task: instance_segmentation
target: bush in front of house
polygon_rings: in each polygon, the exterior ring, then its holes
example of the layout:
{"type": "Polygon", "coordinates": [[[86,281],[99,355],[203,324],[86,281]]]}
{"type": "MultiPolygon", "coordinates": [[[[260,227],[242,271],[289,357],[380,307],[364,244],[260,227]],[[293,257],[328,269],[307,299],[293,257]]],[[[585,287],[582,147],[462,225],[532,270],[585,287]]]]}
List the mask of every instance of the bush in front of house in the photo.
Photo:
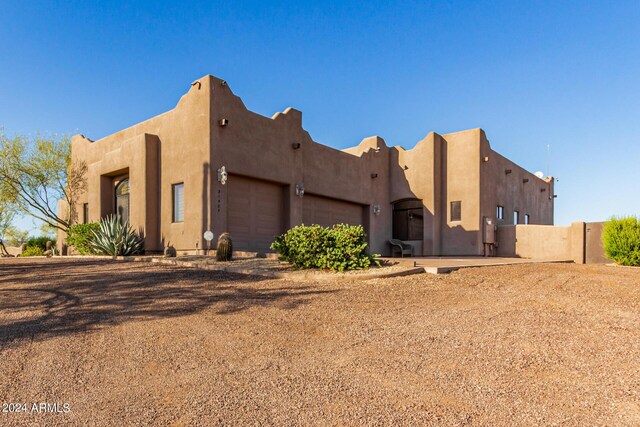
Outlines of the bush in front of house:
{"type": "Polygon", "coordinates": [[[56,239],[49,237],[44,236],[40,237],[34,237],[27,239],[26,243],[27,247],[27,248],[31,248],[35,247],[40,248],[43,252],[47,250],[46,245],[47,242],[50,241],[52,242],[52,246],[55,247],[56,243],[56,239]]]}
{"type": "Polygon", "coordinates": [[[45,255],[45,250],[38,246],[27,246],[25,250],[20,254],[20,257],[43,256],[45,255]]]}
{"type": "Polygon", "coordinates": [[[121,223],[120,217],[116,215],[110,215],[100,221],[98,229],[92,232],[91,247],[93,252],[97,254],[114,256],[128,256],[141,253],[143,249],[143,239],[135,232],[127,221],[121,223]]]}
{"type": "Polygon", "coordinates": [[[636,217],[614,218],[605,223],[602,234],[602,239],[606,255],[610,259],[621,265],[630,266],[640,266],[640,220],[636,217]]]}
{"type": "Polygon", "coordinates": [[[70,227],[67,232],[67,237],[66,241],[67,245],[73,246],[77,252],[83,255],[87,255],[94,254],[92,245],[91,243],[95,232],[97,232],[100,228],[100,223],[88,223],[86,224],[76,224],[70,227]]]}
{"type": "Polygon", "coordinates": [[[316,268],[327,269],[333,271],[343,271],[369,268],[372,264],[379,265],[372,255],[368,254],[367,248],[366,235],[362,226],[354,226],[343,224],[338,224],[331,227],[323,227],[319,225],[303,226],[297,226],[289,230],[284,234],[276,237],[275,241],[270,248],[278,253],[281,260],[289,262],[295,267],[301,269],[316,268]]]}

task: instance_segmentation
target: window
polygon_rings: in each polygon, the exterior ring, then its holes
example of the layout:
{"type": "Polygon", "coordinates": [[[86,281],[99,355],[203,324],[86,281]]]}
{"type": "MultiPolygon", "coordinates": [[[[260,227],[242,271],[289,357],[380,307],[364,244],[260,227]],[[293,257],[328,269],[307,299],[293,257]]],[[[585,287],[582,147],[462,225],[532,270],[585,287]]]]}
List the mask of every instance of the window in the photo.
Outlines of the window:
{"type": "Polygon", "coordinates": [[[514,210],[514,217],[513,215],[514,224],[519,224],[519,212],[516,210],[514,210]]]}
{"type": "Polygon", "coordinates": [[[461,201],[452,201],[450,205],[450,221],[461,221],[461,201]]]}
{"type": "Polygon", "coordinates": [[[501,219],[500,220],[504,219],[504,207],[499,205],[497,207],[497,211],[496,215],[497,219],[501,219]]]}
{"type": "Polygon", "coordinates": [[[88,203],[84,203],[83,206],[83,223],[85,224],[89,223],[89,207],[88,203]]]}
{"type": "Polygon", "coordinates": [[[525,214],[524,219],[524,224],[530,224],[530,218],[529,214],[525,214]]]}
{"type": "Polygon", "coordinates": [[[184,222],[184,183],[179,183],[172,185],[173,201],[173,222],[184,222]]]}
{"type": "Polygon", "coordinates": [[[392,234],[393,238],[406,241],[415,240],[423,240],[423,205],[421,200],[406,200],[394,204],[393,213],[392,234]]]}

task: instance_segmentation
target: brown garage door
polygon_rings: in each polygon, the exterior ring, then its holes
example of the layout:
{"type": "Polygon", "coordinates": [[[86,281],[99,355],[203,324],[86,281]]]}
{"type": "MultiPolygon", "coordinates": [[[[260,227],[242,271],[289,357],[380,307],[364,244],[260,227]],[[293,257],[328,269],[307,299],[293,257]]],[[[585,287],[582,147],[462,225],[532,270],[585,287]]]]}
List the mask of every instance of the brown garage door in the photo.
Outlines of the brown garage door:
{"type": "Polygon", "coordinates": [[[363,225],[363,209],[362,205],[337,200],[319,196],[305,194],[303,198],[303,223],[307,225],[316,224],[327,226],[342,223],[354,225],[363,225]]]}
{"type": "Polygon", "coordinates": [[[274,236],[283,233],[284,207],[283,198],[284,194],[282,185],[255,179],[233,175],[228,178],[228,208],[227,212],[228,218],[228,229],[232,239],[235,250],[262,252],[270,251],[269,247],[274,240],[274,236]]]}

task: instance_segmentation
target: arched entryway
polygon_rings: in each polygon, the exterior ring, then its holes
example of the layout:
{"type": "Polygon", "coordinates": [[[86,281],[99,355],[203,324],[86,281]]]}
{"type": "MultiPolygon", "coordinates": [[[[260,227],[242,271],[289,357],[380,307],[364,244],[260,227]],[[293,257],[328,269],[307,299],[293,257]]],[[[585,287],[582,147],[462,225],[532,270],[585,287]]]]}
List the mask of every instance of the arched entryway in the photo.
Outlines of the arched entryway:
{"type": "Polygon", "coordinates": [[[129,201],[130,193],[129,178],[127,177],[118,182],[115,188],[115,196],[116,214],[119,216],[122,223],[129,221],[129,201]]]}

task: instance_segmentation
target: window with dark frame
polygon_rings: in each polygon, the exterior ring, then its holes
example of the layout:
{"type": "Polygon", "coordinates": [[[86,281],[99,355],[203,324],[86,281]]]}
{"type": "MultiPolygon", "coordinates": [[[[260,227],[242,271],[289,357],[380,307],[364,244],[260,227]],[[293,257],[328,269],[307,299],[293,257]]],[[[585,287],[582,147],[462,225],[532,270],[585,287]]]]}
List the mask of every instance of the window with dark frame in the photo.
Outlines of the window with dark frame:
{"type": "Polygon", "coordinates": [[[461,221],[461,201],[452,201],[450,204],[450,221],[461,221]]]}
{"type": "Polygon", "coordinates": [[[530,218],[529,214],[525,214],[524,219],[524,224],[530,224],[530,218]]]}
{"type": "Polygon", "coordinates": [[[184,222],[184,183],[178,183],[172,185],[173,203],[173,222],[176,223],[180,222],[184,222]]]}
{"type": "Polygon", "coordinates": [[[498,204],[496,215],[497,219],[504,219],[504,207],[499,205],[498,204]]]}
{"type": "Polygon", "coordinates": [[[513,221],[514,219],[514,224],[519,224],[519,211],[515,210],[514,209],[514,214],[513,221]]]}
{"type": "Polygon", "coordinates": [[[88,203],[84,203],[83,206],[83,222],[84,224],[88,224],[89,222],[89,207],[88,203]]]}

